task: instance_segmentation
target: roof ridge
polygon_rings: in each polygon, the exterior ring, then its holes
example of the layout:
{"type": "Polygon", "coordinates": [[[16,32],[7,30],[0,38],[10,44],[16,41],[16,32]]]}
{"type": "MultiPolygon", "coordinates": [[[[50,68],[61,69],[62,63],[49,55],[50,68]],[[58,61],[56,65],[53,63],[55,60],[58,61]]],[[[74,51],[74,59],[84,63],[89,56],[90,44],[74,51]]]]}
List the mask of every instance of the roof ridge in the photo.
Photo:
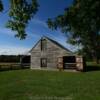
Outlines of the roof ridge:
{"type": "Polygon", "coordinates": [[[46,36],[42,36],[41,40],[42,38],[46,38],[55,43],[64,49],[72,53],[74,53],[68,49],[63,45],[56,40],[49,38],[51,37],[46,36]]]}
{"type": "Polygon", "coordinates": [[[30,51],[31,52],[34,47],[41,41],[41,39],[45,38],[49,40],[55,44],[62,48],[70,53],[75,54],[67,48],[56,40],[52,39],[49,37],[44,35],[44,36],[41,37],[33,47],[30,51]]]}

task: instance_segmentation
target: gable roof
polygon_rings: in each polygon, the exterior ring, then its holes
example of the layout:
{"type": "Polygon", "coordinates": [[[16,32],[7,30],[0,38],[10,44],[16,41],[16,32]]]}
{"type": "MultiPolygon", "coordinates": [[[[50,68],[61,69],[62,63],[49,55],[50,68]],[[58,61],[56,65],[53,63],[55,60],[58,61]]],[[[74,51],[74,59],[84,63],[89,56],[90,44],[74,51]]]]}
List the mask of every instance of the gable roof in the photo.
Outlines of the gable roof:
{"type": "Polygon", "coordinates": [[[65,46],[54,40],[50,38],[45,36],[48,40],[49,40],[63,49],[67,50],[67,51],[72,53],[72,51],[71,51],[65,47],[65,46]]]}
{"type": "Polygon", "coordinates": [[[47,39],[60,47],[70,53],[75,54],[73,52],[68,49],[63,45],[53,39],[50,38],[46,36],[43,36],[34,46],[30,51],[31,53],[32,49],[34,49],[37,44],[43,39],[47,39]]]}

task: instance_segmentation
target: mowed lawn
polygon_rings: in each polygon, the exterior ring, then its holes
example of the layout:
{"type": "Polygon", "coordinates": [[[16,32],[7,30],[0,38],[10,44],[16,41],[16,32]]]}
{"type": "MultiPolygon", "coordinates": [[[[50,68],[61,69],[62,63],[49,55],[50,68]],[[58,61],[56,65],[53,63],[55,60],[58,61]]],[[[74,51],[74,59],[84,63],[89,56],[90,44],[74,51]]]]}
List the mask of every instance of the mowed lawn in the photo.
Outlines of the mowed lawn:
{"type": "Polygon", "coordinates": [[[0,72],[0,100],[96,100],[100,100],[100,71],[84,72],[86,73],[80,72],[66,72],[52,71],[28,70],[16,70],[14,71],[8,71],[0,72]],[[58,96],[58,99],[57,98],[58,96]]]}

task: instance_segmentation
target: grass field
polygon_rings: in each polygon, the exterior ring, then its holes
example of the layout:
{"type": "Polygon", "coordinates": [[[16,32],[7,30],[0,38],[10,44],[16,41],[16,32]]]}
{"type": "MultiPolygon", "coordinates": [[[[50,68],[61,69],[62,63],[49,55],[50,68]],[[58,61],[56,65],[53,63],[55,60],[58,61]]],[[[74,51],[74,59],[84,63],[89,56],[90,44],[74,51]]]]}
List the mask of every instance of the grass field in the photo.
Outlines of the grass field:
{"type": "Polygon", "coordinates": [[[84,72],[86,73],[78,72],[66,72],[52,71],[28,70],[17,70],[13,71],[8,71],[0,72],[0,100],[100,100],[100,71],[84,72]]]}

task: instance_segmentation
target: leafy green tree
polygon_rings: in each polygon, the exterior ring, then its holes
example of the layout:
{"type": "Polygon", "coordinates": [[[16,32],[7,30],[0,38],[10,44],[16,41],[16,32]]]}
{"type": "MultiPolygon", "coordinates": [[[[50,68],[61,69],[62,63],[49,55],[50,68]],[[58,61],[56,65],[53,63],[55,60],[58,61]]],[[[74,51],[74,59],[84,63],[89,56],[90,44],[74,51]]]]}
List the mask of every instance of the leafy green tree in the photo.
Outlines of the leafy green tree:
{"type": "Polygon", "coordinates": [[[100,12],[99,14],[100,8],[100,0],[74,0],[73,4],[68,8],[65,9],[64,14],[58,16],[53,19],[48,19],[47,23],[48,23],[49,28],[54,29],[61,29],[62,32],[66,33],[68,38],[68,42],[72,44],[73,45],[80,45],[83,50],[84,48],[84,52],[88,54],[87,50],[88,52],[89,50],[89,55],[90,53],[92,57],[97,63],[100,56],[100,12]]]}
{"type": "MultiPolygon", "coordinates": [[[[17,31],[16,37],[20,38],[21,39],[25,39],[27,35],[25,30],[28,24],[29,20],[31,20],[31,17],[32,19],[38,10],[39,4],[38,6],[37,0],[9,0],[10,6],[9,13],[10,19],[8,21],[6,26],[14,31],[17,31]]],[[[2,11],[3,8],[2,3],[0,0],[0,5],[2,11]]]]}

